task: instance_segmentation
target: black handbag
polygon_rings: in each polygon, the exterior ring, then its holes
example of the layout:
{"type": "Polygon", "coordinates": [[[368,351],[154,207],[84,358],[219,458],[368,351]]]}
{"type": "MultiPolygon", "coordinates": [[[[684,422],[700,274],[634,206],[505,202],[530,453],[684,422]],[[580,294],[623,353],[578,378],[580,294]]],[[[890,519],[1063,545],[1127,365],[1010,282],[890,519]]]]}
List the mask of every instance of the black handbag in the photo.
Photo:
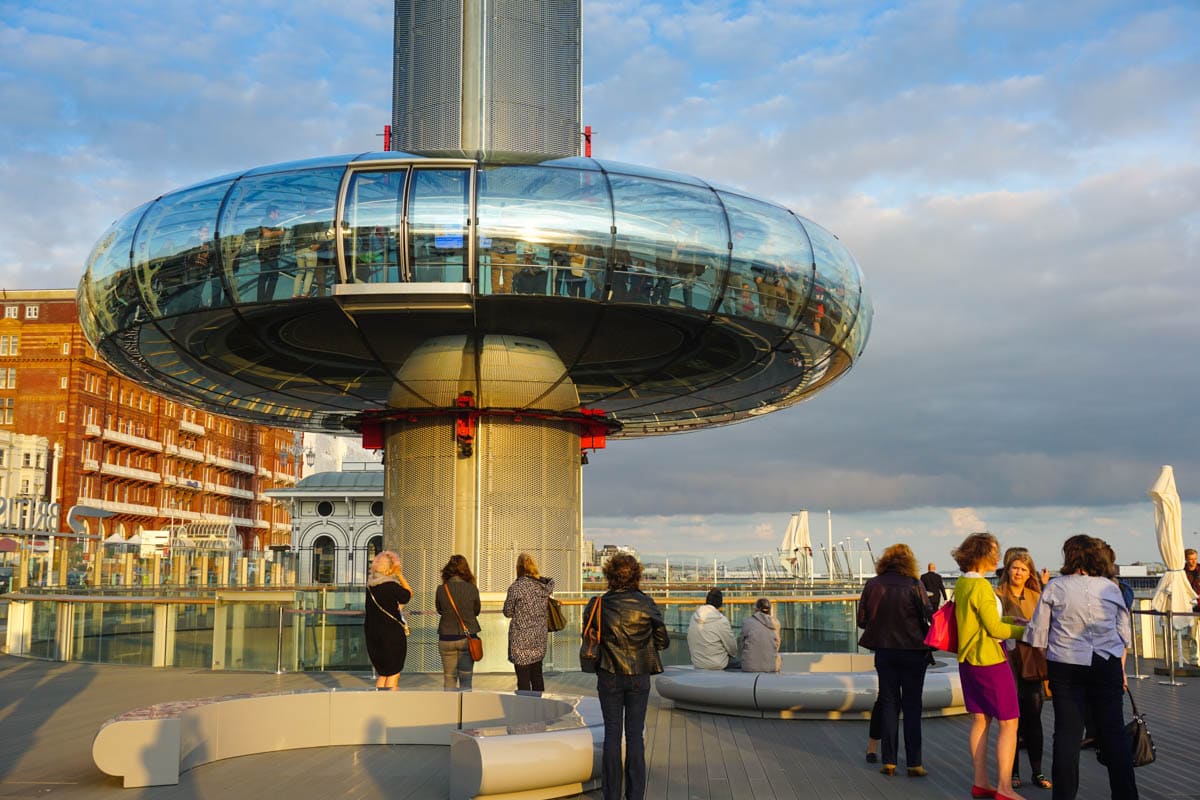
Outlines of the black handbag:
{"type": "MultiPolygon", "coordinates": [[[[1124,731],[1134,767],[1140,767],[1153,763],[1156,759],[1156,749],[1144,718],[1138,711],[1132,695],[1127,688],[1126,693],[1129,698],[1133,714],[1132,720],[1126,724],[1124,731]]],[[[1097,748],[1097,759],[1101,764],[1105,764],[1101,749],[1097,748]]]]}
{"type": "Polygon", "coordinates": [[[602,597],[596,597],[591,613],[582,631],[582,640],[579,653],[580,670],[585,673],[596,673],[599,664],[600,630],[601,620],[599,615],[601,607],[602,597]],[[593,619],[595,623],[593,628],[593,619]]]}
{"type": "Polygon", "coordinates": [[[560,602],[552,596],[547,596],[547,628],[548,632],[557,632],[563,630],[567,624],[567,620],[560,602]]]}

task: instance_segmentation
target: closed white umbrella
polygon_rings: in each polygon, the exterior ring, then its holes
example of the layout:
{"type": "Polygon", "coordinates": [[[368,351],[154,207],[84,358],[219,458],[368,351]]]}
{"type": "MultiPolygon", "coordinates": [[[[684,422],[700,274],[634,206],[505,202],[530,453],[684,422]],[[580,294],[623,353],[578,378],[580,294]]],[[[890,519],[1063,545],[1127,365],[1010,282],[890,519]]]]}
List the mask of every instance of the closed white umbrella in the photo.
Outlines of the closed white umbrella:
{"type": "MultiPolygon", "coordinates": [[[[1185,614],[1192,611],[1197,596],[1191,587],[1184,573],[1184,546],[1182,536],[1181,504],[1171,466],[1163,466],[1159,477],[1148,493],[1154,504],[1156,534],[1159,547],[1167,570],[1158,583],[1152,603],[1154,609],[1161,612],[1169,610],[1177,614],[1185,614]]],[[[1187,628],[1192,622],[1191,616],[1174,617],[1174,628],[1187,628]]]]}
{"type": "Polygon", "coordinates": [[[806,510],[801,510],[791,516],[784,538],[780,546],[780,560],[785,569],[791,577],[811,578],[811,543],[808,525],[808,516],[806,510]]]}

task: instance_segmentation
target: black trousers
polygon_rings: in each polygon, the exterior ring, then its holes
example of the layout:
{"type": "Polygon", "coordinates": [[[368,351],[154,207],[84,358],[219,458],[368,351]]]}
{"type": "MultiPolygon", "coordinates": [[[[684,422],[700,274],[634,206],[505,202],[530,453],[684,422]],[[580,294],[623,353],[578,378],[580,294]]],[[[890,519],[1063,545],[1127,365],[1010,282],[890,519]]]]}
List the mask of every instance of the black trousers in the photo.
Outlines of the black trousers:
{"type": "Polygon", "coordinates": [[[543,665],[542,660],[528,665],[514,665],[516,675],[518,691],[544,691],[544,682],[542,669],[543,665]]]}
{"type": "MultiPolygon", "coordinates": [[[[1043,759],[1044,739],[1041,717],[1044,699],[1041,681],[1027,681],[1018,676],[1014,676],[1019,707],[1018,733],[1025,743],[1032,776],[1043,773],[1042,763],[1043,759]]],[[[1011,775],[1019,775],[1019,750],[1014,756],[1011,775]]]]}
{"type": "Polygon", "coordinates": [[[646,771],[644,728],[651,682],[650,674],[620,675],[604,672],[597,672],[597,691],[605,727],[605,735],[602,753],[603,800],[621,800],[623,794],[625,800],[641,800],[645,797],[646,771]],[[622,733],[624,733],[625,757],[622,765],[622,733]]]}
{"type": "Polygon", "coordinates": [[[1088,667],[1048,660],[1048,675],[1055,714],[1052,773],[1053,800],[1074,800],[1078,790],[1080,745],[1084,727],[1085,709],[1094,711],[1097,728],[1097,743],[1108,765],[1111,800],[1137,800],[1138,794],[1131,755],[1124,732],[1123,709],[1124,692],[1121,659],[1114,657],[1104,657],[1096,654],[1088,667]]]}
{"type": "Polygon", "coordinates": [[[922,766],[922,736],[921,732],[922,696],[926,670],[926,650],[880,649],[875,651],[875,664],[879,685],[878,699],[881,748],[881,759],[884,764],[898,764],[899,736],[899,717],[903,710],[905,757],[906,767],[922,766]]]}

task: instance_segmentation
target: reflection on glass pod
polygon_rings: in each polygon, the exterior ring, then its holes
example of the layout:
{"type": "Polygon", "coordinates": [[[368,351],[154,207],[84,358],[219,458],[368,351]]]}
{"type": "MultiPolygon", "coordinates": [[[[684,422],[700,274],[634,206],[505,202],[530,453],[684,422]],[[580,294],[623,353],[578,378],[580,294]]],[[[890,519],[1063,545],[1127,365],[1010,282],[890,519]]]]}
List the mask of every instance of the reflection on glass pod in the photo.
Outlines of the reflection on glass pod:
{"type": "Polygon", "coordinates": [[[503,160],[376,152],[262,167],[171,192],[126,214],[105,233],[91,254],[79,293],[84,333],[119,368],[167,393],[247,418],[316,428],[334,427],[366,409],[382,407],[407,356],[431,336],[465,333],[530,336],[556,350],[583,403],[598,405],[624,423],[627,436],[731,422],[798,402],[843,373],[865,349],[873,310],[858,265],[835,235],[778,205],[686,175],[593,159],[503,160]]]}

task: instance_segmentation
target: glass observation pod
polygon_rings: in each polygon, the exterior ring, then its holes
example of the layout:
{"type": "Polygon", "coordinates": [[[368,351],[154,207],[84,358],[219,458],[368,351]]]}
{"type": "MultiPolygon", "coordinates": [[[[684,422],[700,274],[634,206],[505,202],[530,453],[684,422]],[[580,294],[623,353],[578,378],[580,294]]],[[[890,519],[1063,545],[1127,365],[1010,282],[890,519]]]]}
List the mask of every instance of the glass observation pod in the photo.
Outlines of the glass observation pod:
{"type": "Polygon", "coordinates": [[[81,319],[89,339],[116,368],[164,393],[234,416],[297,428],[336,431],[363,412],[385,408],[415,351],[440,337],[524,337],[551,347],[583,404],[602,409],[624,425],[618,436],[646,435],[732,422],[797,403],[847,371],[866,346],[873,312],[858,264],[837,238],[822,227],[776,204],[684,175],[595,159],[391,153],[331,157],[257,168],[171,192],[139,207],[114,223],[95,246],[79,289],[81,319]]]}

